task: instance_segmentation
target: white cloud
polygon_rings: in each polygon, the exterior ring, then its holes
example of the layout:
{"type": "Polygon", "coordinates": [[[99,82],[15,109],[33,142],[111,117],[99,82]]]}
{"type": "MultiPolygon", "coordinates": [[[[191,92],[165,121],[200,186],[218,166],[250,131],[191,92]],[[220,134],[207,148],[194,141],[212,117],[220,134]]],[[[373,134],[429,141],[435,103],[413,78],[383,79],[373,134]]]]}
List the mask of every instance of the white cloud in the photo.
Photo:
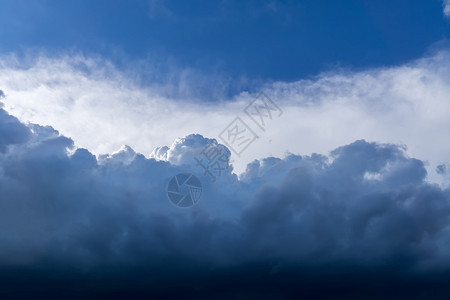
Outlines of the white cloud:
{"type": "MultiPolygon", "coordinates": [[[[450,161],[450,88],[448,84],[450,76],[450,54],[444,51],[399,67],[373,69],[359,72],[324,73],[311,80],[302,80],[291,83],[276,82],[266,85],[263,89],[284,111],[283,115],[269,124],[265,133],[254,127],[260,138],[245,151],[241,158],[233,157],[236,171],[242,173],[247,163],[255,159],[270,156],[282,156],[289,152],[303,154],[316,152],[325,154],[331,149],[358,139],[407,145],[410,155],[429,162],[430,179],[437,181],[441,178],[435,171],[436,166],[450,161]]],[[[87,148],[95,154],[110,153],[127,144],[137,151],[149,155],[155,147],[170,145],[174,139],[194,133],[218,139],[218,135],[237,114],[254,126],[241,111],[254,95],[243,93],[231,99],[206,102],[187,98],[182,101],[165,96],[174,85],[154,85],[143,87],[136,84],[125,75],[106,62],[82,57],[62,57],[55,59],[42,57],[26,68],[10,64],[6,58],[2,59],[0,75],[1,88],[8,96],[4,100],[6,110],[24,121],[51,125],[72,138],[78,146],[87,148]]],[[[186,85],[181,81],[178,86],[186,85]]]]}
{"type": "Polygon", "coordinates": [[[443,5],[443,12],[446,17],[450,17],[450,1],[448,0],[444,0],[443,5]]]}

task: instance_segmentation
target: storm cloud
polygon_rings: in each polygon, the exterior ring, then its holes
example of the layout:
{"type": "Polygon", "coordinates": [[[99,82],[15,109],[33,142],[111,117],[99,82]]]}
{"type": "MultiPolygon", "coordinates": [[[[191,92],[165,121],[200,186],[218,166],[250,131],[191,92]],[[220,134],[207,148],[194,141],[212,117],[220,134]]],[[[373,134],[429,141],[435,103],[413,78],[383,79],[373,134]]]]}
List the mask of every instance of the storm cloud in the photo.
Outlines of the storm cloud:
{"type": "Polygon", "coordinates": [[[239,178],[229,168],[214,184],[195,163],[193,157],[207,144],[216,141],[194,134],[176,140],[172,146],[156,149],[149,159],[125,146],[115,153],[96,157],[87,150],[75,147],[73,141],[52,128],[33,124],[23,124],[0,108],[0,268],[2,293],[7,296],[21,294],[24,286],[31,293],[47,292],[54,284],[59,285],[58,296],[69,289],[81,294],[138,292],[142,294],[208,296],[218,291],[254,297],[265,295],[288,297],[294,293],[327,294],[320,287],[329,286],[329,290],[343,295],[354,286],[354,280],[362,280],[361,286],[381,292],[397,292],[402,286],[411,293],[422,283],[427,289],[437,285],[443,289],[447,281],[443,277],[450,269],[449,208],[450,190],[425,181],[426,170],[422,161],[407,156],[404,147],[359,140],[331,151],[328,155],[301,156],[290,154],[283,158],[270,157],[252,162],[239,178]],[[174,206],[166,198],[166,186],[171,177],[181,172],[192,172],[203,182],[203,195],[198,205],[183,210],[174,206]]]}

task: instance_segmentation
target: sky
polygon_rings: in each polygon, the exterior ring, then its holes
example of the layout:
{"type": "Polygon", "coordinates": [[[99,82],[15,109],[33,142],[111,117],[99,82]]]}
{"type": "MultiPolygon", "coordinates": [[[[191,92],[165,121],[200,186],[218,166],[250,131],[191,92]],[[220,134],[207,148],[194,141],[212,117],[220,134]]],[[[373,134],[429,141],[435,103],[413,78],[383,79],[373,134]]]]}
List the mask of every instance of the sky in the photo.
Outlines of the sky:
{"type": "Polygon", "coordinates": [[[53,298],[129,297],[246,298],[292,299],[300,297],[444,298],[449,295],[450,253],[450,45],[450,2],[446,0],[384,1],[159,1],[52,1],[0,0],[0,278],[1,298],[25,298],[38,295],[53,298]],[[195,205],[185,207],[172,203],[173,184],[192,174],[202,186],[195,205]],[[205,168],[205,159],[218,149],[224,169],[205,168]]]}

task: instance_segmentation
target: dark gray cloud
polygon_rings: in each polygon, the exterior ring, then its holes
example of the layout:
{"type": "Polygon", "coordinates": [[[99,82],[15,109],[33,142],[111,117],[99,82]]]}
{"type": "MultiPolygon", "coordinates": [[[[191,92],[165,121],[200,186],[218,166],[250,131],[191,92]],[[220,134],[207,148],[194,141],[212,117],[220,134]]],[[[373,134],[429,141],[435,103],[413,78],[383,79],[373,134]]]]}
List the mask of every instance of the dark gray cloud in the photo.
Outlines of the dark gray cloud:
{"type": "Polygon", "coordinates": [[[240,180],[229,170],[213,184],[194,163],[192,156],[211,140],[195,134],[179,140],[174,147],[158,149],[153,156],[165,157],[168,161],[149,159],[127,147],[113,154],[97,158],[85,149],[74,149],[74,142],[51,128],[32,124],[26,126],[0,108],[0,273],[3,296],[16,295],[25,286],[30,293],[43,293],[58,286],[56,296],[91,296],[113,293],[117,296],[134,295],[179,295],[208,298],[213,294],[247,297],[289,297],[296,293],[308,295],[362,295],[366,292],[395,296],[407,292],[413,295],[445,295],[450,264],[449,190],[425,181],[426,173],[423,161],[408,157],[403,148],[394,145],[371,143],[361,140],[334,150],[328,156],[318,155],[304,156],[290,155],[283,159],[270,157],[250,164],[240,180]],[[171,177],[180,172],[192,172],[202,180],[204,190],[200,204],[188,209],[179,209],[170,204],[165,195],[165,188],[171,177]]]}

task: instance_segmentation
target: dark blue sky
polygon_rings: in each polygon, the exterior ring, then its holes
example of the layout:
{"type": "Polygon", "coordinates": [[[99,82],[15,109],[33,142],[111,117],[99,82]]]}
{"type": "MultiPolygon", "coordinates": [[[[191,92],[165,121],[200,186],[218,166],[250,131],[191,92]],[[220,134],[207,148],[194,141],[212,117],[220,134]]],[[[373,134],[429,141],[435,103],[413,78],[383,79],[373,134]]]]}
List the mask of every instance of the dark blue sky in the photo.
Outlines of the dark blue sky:
{"type": "Polygon", "coordinates": [[[0,53],[25,52],[35,48],[51,54],[68,50],[100,55],[115,62],[119,66],[142,60],[151,60],[163,73],[169,64],[182,68],[190,68],[205,74],[218,73],[233,80],[248,78],[252,80],[296,80],[336,67],[359,69],[369,67],[400,64],[423,55],[432,44],[447,38],[450,33],[449,22],[443,17],[441,0],[358,1],[354,0],[330,1],[317,0],[298,1],[86,1],[1,1],[0,20],[0,53]]]}

